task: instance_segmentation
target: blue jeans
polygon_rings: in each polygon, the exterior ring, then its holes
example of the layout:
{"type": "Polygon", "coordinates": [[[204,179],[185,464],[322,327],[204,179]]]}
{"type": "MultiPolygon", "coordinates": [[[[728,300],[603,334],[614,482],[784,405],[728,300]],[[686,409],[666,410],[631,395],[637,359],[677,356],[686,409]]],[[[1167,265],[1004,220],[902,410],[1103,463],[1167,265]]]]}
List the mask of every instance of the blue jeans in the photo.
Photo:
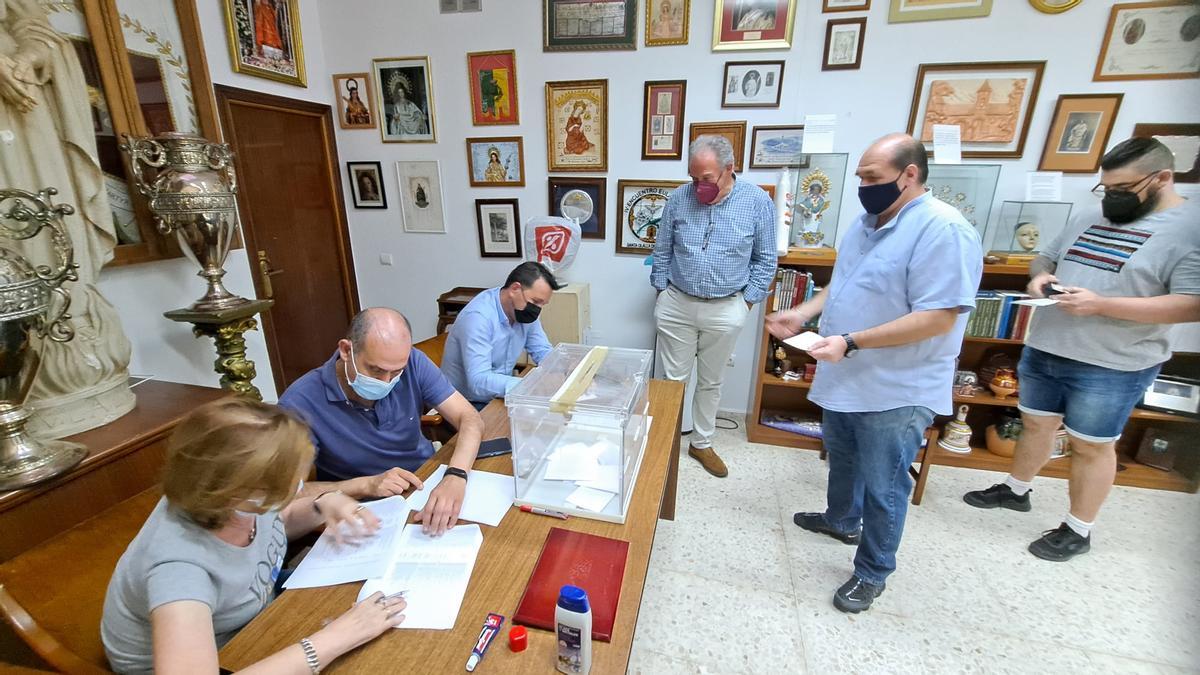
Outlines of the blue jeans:
{"type": "Polygon", "coordinates": [[[882,412],[841,413],[826,410],[823,414],[823,440],[828,456],[829,472],[826,519],[830,526],[843,533],[863,529],[854,561],[855,574],[868,583],[881,585],[896,566],[896,556],[903,530],[912,482],[908,471],[919,449],[925,431],[935,414],[923,406],[907,406],[882,412]]]}

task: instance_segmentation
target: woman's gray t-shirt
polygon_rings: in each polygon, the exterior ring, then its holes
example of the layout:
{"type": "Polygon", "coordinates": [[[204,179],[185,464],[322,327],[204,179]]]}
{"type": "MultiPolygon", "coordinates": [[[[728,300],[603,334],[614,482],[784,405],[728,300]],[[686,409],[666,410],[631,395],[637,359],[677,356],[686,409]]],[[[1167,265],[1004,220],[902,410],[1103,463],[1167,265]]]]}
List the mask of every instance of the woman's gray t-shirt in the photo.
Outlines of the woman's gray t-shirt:
{"type": "Polygon", "coordinates": [[[257,535],[247,547],[238,547],[218,539],[213,532],[200,527],[169,506],[165,496],[158,503],[119,561],[107,589],[101,626],[101,636],[111,667],[118,673],[147,673],[153,670],[152,638],[150,615],[155,608],[174,601],[189,600],[203,602],[211,609],[216,643],[219,648],[263,609],[274,598],[274,584],[282,565],[287,543],[284,527],[276,511],[257,516],[257,535]]]}

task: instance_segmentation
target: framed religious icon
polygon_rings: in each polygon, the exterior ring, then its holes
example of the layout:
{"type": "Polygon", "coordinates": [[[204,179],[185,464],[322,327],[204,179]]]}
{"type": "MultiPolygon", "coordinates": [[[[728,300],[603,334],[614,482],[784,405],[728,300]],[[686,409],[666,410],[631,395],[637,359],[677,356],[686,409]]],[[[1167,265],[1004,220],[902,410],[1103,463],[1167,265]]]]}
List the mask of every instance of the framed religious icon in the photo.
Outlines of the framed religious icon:
{"type": "Polygon", "coordinates": [[[858,11],[866,11],[870,9],[871,4],[871,0],[823,0],[822,7],[822,13],[828,13],[858,11]]]}
{"type": "Polygon", "coordinates": [[[797,0],[715,0],[713,39],[713,51],[773,49],[786,50],[791,48],[797,0]]]}
{"type": "Polygon", "coordinates": [[[1029,0],[1030,5],[1039,11],[1048,14],[1056,14],[1064,12],[1080,4],[1081,0],[1029,0]]]}
{"type": "Polygon", "coordinates": [[[606,171],[608,154],[608,79],[598,80],[555,81],[545,83],[548,171],[606,171]]]}
{"type": "Polygon", "coordinates": [[[956,208],[977,231],[983,241],[986,228],[989,220],[1001,168],[1000,164],[930,164],[926,187],[932,196],[956,208]]]}
{"type": "Polygon", "coordinates": [[[233,71],[303,87],[307,87],[300,23],[299,6],[300,0],[223,0],[233,71]]]}
{"type": "Polygon", "coordinates": [[[682,158],[683,147],[684,112],[687,80],[675,80],[673,81],[647,81],[644,86],[644,114],[641,156],[643,160],[659,159],[674,160],[682,158]]]}
{"type": "Polygon", "coordinates": [[[766,169],[803,166],[807,159],[801,152],[803,141],[803,125],[773,125],[771,126],[757,126],[753,128],[750,150],[749,169],[766,169]]]}
{"type": "Polygon", "coordinates": [[[790,235],[790,247],[806,249],[805,253],[829,252],[833,249],[837,234],[848,161],[848,153],[813,153],[805,156],[805,165],[792,169],[792,183],[794,192],[793,217],[790,235]]]}
{"type": "Polygon", "coordinates": [[[703,135],[717,135],[725,137],[733,146],[735,172],[739,173],[743,171],[743,159],[745,152],[745,141],[747,122],[743,121],[734,122],[728,121],[721,122],[707,122],[691,124],[689,130],[689,144],[703,135]]]}
{"type": "Polygon", "coordinates": [[[380,162],[346,162],[347,170],[351,186],[351,191],[354,207],[362,209],[387,209],[387,204],[385,190],[382,175],[382,166],[380,162]]]}
{"type": "Polygon", "coordinates": [[[340,128],[345,129],[373,129],[376,123],[373,112],[374,104],[371,94],[372,86],[369,72],[332,74],[333,85],[336,101],[335,106],[340,128]]]}
{"type": "Polygon", "coordinates": [[[962,158],[1018,158],[1022,156],[1030,119],[1035,105],[1046,61],[1025,61],[1021,62],[1003,62],[920,64],[910,111],[907,132],[931,147],[934,124],[960,125],[961,131],[962,158]]]}
{"type": "Polygon", "coordinates": [[[990,14],[993,0],[891,0],[889,15],[889,23],[984,17],[990,14]]]}
{"type": "Polygon", "coordinates": [[[827,22],[822,65],[822,70],[855,70],[861,67],[863,47],[865,38],[866,17],[845,19],[835,19],[827,22]]]}
{"type": "Polygon", "coordinates": [[[644,0],[646,9],[645,47],[688,44],[691,0],[644,0]]]}
{"type": "Polygon", "coordinates": [[[1046,246],[1057,239],[1067,227],[1072,209],[1072,202],[1003,201],[997,221],[987,226],[985,236],[987,255],[999,257],[1005,264],[1028,264],[1046,246]]]}
{"type": "Polygon", "coordinates": [[[475,205],[479,238],[480,256],[486,258],[522,258],[518,200],[514,198],[508,199],[475,199],[475,205]]]}
{"type": "Polygon", "coordinates": [[[472,124],[477,126],[492,125],[514,125],[519,123],[518,90],[514,49],[513,50],[467,53],[468,83],[470,88],[472,109],[472,124]]]}
{"type": "Polygon", "coordinates": [[[408,232],[421,233],[446,233],[439,161],[431,161],[400,161],[396,163],[404,231],[408,232]]]}
{"type": "Polygon", "coordinates": [[[1176,183],[1200,183],[1200,124],[1157,124],[1137,123],[1133,131],[1133,137],[1155,138],[1166,145],[1175,156],[1174,179],[1176,183]]]}
{"type": "Polygon", "coordinates": [[[673,190],[685,183],[681,181],[637,180],[618,180],[617,195],[621,208],[618,212],[620,219],[616,225],[616,253],[647,255],[653,250],[659,225],[668,197],[673,190]]]}
{"type": "Polygon", "coordinates": [[[543,51],[628,50],[636,49],[637,16],[637,0],[542,0],[543,20],[543,51]]]}
{"type": "Polygon", "coordinates": [[[525,185],[523,150],[523,140],[521,136],[508,137],[466,138],[468,163],[469,183],[472,187],[520,187],[525,185]]]}
{"type": "Polygon", "coordinates": [[[383,142],[436,142],[436,138],[431,71],[428,56],[373,59],[373,64],[381,133],[383,142]]]}
{"type": "Polygon", "coordinates": [[[568,218],[576,221],[580,226],[583,240],[604,240],[606,235],[606,179],[602,177],[563,177],[551,176],[548,180],[549,207],[548,215],[568,218]]]}
{"type": "Polygon", "coordinates": [[[723,88],[721,108],[776,108],[780,106],[785,61],[779,61],[760,61],[726,62],[724,69],[723,88]]]}
{"type": "Polygon", "coordinates": [[[1038,171],[1061,171],[1065,173],[1093,173],[1097,171],[1123,97],[1120,93],[1108,94],[1072,94],[1059,96],[1038,171]]]}
{"type": "Polygon", "coordinates": [[[1093,76],[1093,81],[1200,78],[1200,5],[1192,0],[1158,0],[1151,2],[1122,3],[1111,6],[1107,27],[1093,76]]]}

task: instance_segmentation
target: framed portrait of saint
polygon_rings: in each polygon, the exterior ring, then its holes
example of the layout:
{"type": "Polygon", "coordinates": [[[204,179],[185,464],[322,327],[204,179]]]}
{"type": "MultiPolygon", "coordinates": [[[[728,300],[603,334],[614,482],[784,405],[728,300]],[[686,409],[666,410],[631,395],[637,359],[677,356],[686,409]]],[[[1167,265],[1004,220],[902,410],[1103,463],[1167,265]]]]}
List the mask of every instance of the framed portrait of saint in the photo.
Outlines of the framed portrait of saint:
{"type": "Polygon", "coordinates": [[[436,130],[434,112],[434,100],[430,64],[427,56],[382,58],[373,60],[375,86],[380,130],[383,142],[436,142],[436,130]]]}
{"type": "Polygon", "coordinates": [[[934,124],[957,125],[961,128],[962,158],[1018,158],[1022,156],[1029,125],[1037,98],[1046,61],[1023,61],[1018,62],[1000,62],[920,64],[913,95],[907,132],[932,148],[934,124]]]}
{"type": "Polygon", "coordinates": [[[703,135],[715,135],[722,136],[729,140],[733,147],[734,157],[734,171],[740,173],[743,169],[743,160],[745,152],[745,145],[747,121],[725,121],[723,122],[704,122],[691,124],[689,130],[689,144],[703,135]]]}
{"type": "Polygon", "coordinates": [[[726,108],[778,108],[780,104],[785,61],[742,61],[725,63],[721,107],[726,108]]]}
{"type": "Polygon", "coordinates": [[[340,128],[345,129],[373,129],[375,125],[374,104],[370,74],[366,72],[336,74],[332,75],[335,98],[335,106],[340,128]]]}
{"type": "Polygon", "coordinates": [[[598,80],[555,81],[545,83],[548,172],[567,171],[601,172],[607,170],[608,152],[608,79],[598,80]]]}
{"type": "Polygon", "coordinates": [[[550,176],[548,182],[549,208],[548,212],[549,216],[564,217],[577,221],[580,226],[583,240],[604,240],[606,236],[606,179],[602,177],[572,177],[550,176]]]}
{"type": "Polygon", "coordinates": [[[472,124],[477,126],[492,125],[519,125],[519,114],[517,76],[514,50],[467,53],[468,76],[472,107],[472,124]]]}
{"type": "Polygon", "coordinates": [[[434,160],[430,161],[400,161],[396,163],[404,231],[412,233],[446,233],[439,161],[434,160]]]}
{"type": "Polygon", "coordinates": [[[1065,173],[1093,173],[1097,171],[1123,97],[1121,93],[1109,94],[1077,94],[1059,95],[1038,171],[1061,171],[1065,173]]]}
{"type": "Polygon", "coordinates": [[[1114,4],[1111,8],[1106,31],[1093,75],[1093,81],[1199,78],[1200,72],[1200,5],[1191,0],[1155,0],[1157,1],[1114,4]]]}
{"type": "Polygon", "coordinates": [[[479,238],[480,256],[486,258],[521,258],[522,253],[518,199],[513,198],[507,199],[476,199],[475,203],[479,238]]]}
{"type": "Polygon", "coordinates": [[[637,0],[541,0],[543,9],[543,51],[634,50],[637,46],[637,0]]]}
{"type": "Polygon", "coordinates": [[[687,83],[685,79],[671,81],[649,81],[645,83],[643,132],[641,156],[643,160],[659,159],[674,160],[682,158],[683,148],[683,130],[686,89],[687,83]]]}
{"type": "Polygon", "coordinates": [[[862,56],[865,38],[866,17],[845,19],[835,19],[827,22],[822,65],[822,70],[858,70],[862,64],[862,56]]]}
{"type": "Polygon", "coordinates": [[[299,0],[223,0],[233,71],[302,87],[307,86],[299,13],[299,0]]]}
{"type": "Polygon", "coordinates": [[[653,250],[663,211],[670,193],[684,183],[680,181],[640,180],[628,180],[622,179],[618,181],[617,194],[621,207],[617,212],[620,218],[616,228],[617,233],[615,247],[615,252],[619,254],[632,254],[647,255],[653,250]]]}
{"type": "Polygon", "coordinates": [[[525,185],[523,150],[523,140],[521,136],[508,137],[466,138],[468,160],[469,182],[472,187],[520,187],[525,185]]]}
{"type": "Polygon", "coordinates": [[[387,204],[385,189],[382,178],[382,166],[380,162],[360,161],[346,163],[351,189],[352,200],[355,208],[364,209],[387,209],[387,204]]]}
{"type": "Polygon", "coordinates": [[[713,39],[712,49],[716,51],[731,50],[785,50],[791,48],[797,0],[715,0],[713,39]]]}
{"type": "Polygon", "coordinates": [[[645,46],[687,45],[689,37],[690,9],[692,0],[644,0],[646,9],[645,46]]]}

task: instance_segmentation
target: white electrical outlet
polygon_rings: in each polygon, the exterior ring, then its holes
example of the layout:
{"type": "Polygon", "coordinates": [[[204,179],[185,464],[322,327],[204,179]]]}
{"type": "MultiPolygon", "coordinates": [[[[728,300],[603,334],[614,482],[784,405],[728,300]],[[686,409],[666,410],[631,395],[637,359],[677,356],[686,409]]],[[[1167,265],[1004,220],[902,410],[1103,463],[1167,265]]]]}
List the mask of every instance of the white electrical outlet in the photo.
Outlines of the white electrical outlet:
{"type": "Polygon", "coordinates": [[[393,265],[393,255],[386,253],[381,253],[379,256],[379,260],[380,264],[385,266],[389,266],[393,265]]]}
{"type": "Polygon", "coordinates": [[[728,359],[726,365],[730,368],[735,367],[736,354],[731,354],[728,359]]]}

